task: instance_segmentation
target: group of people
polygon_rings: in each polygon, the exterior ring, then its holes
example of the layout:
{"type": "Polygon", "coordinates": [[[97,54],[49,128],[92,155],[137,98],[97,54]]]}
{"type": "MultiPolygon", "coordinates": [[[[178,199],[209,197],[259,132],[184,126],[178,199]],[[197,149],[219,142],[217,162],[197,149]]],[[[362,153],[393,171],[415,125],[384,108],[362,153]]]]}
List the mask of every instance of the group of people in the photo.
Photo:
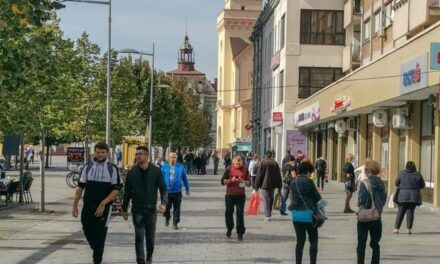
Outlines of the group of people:
{"type": "Polygon", "coordinates": [[[185,185],[186,195],[190,195],[190,188],[186,171],[182,164],[177,161],[177,155],[174,151],[169,154],[169,160],[160,168],[149,162],[149,149],[144,146],[137,147],[135,155],[136,164],[128,172],[123,185],[117,166],[111,163],[108,158],[109,148],[107,144],[100,142],[95,145],[94,159],[85,165],[81,171],[78,186],[75,191],[72,212],[72,217],[79,217],[78,203],[84,193],[81,220],[84,234],[93,252],[93,263],[102,263],[103,254],[112,202],[124,187],[124,194],[122,208],[122,216],[124,220],[128,220],[128,207],[131,201],[131,212],[135,233],[135,247],[137,263],[152,263],[154,249],[157,213],[163,214],[167,227],[170,223],[172,217],[172,227],[177,230],[180,219],[180,209],[182,198],[182,185],[185,185]],[[157,207],[157,192],[160,192],[160,203],[157,207]],[[146,250],[143,248],[146,241],[146,250]]]}
{"type": "MultiPolygon", "coordinates": [[[[84,190],[84,203],[81,216],[84,234],[93,252],[93,263],[101,263],[112,201],[118,195],[120,190],[124,187],[124,196],[122,208],[122,217],[128,221],[128,205],[132,203],[131,209],[132,219],[135,231],[136,263],[152,263],[157,216],[157,212],[163,214],[165,221],[165,226],[169,226],[171,221],[173,229],[178,229],[183,186],[186,194],[190,196],[190,188],[185,166],[178,159],[176,152],[170,152],[168,162],[159,168],[150,163],[148,148],[140,145],[136,150],[136,163],[128,173],[123,187],[117,167],[108,160],[108,146],[104,143],[97,143],[95,147],[95,158],[82,169],[78,187],[75,192],[72,213],[74,217],[78,217],[78,203],[84,190]],[[160,202],[157,207],[157,192],[160,192],[160,202]],[[143,247],[146,240],[146,255],[143,247]]],[[[290,202],[287,209],[292,212],[292,221],[297,239],[295,250],[296,263],[302,263],[303,251],[307,235],[310,243],[310,263],[317,263],[318,241],[318,227],[312,217],[317,209],[322,197],[320,193],[324,185],[316,186],[310,175],[316,171],[320,184],[323,184],[326,165],[325,160],[321,157],[314,164],[301,153],[285,158],[282,169],[273,158],[272,151],[267,151],[262,159],[256,154],[248,162],[240,155],[235,156],[221,178],[221,184],[226,186],[225,203],[225,214],[226,236],[230,239],[235,226],[238,241],[242,241],[246,230],[244,219],[244,209],[246,198],[245,188],[252,186],[253,191],[261,194],[264,207],[265,221],[271,221],[275,191],[280,190],[285,204],[290,195],[290,202]],[[234,210],[237,217],[234,223],[234,210]]],[[[375,207],[379,216],[371,221],[358,221],[357,226],[358,239],[357,254],[357,263],[364,263],[366,244],[369,233],[371,238],[370,245],[373,251],[372,263],[380,263],[380,248],[379,244],[382,233],[381,215],[387,196],[385,186],[380,177],[381,167],[377,161],[367,159],[361,170],[360,183],[353,180],[355,173],[353,163],[354,155],[348,154],[343,170],[346,177],[344,187],[347,194],[346,201],[349,205],[352,194],[356,189],[353,185],[358,185],[358,207],[366,209],[375,207]]],[[[404,215],[407,214],[407,233],[411,235],[415,207],[421,204],[420,189],[425,186],[422,176],[416,170],[414,162],[406,163],[406,169],[400,173],[395,183],[398,189],[395,200],[399,207],[395,225],[394,233],[398,234],[404,215]]],[[[345,212],[352,209],[346,205],[345,212]]]]}

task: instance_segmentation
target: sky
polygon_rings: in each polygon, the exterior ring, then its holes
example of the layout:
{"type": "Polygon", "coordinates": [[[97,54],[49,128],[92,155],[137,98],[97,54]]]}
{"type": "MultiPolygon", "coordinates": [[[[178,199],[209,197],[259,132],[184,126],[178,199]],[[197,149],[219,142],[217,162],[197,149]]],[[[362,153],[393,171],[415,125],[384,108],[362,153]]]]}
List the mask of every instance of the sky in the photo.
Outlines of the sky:
{"type": "MultiPolygon", "coordinates": [[[[197,70],[206,73],[208,79],[212,81],[217,77],[217,43],[216,20],[217,16],[224,9],[224,0],[112,0],[112,49],[119,50],[130,48],[151,53],[153,42],[155,46],[155,68],[167,72],[177,68],[177,56],[180,47],[184,40],[186,27],[190,43],[193,47],[195,55],[195,66],[197,70]]],[[[61,29],[64,33],[64,37],[76,40],[85,30],[89,35],[89,39],[100,46],[102,52],[106,52],[108,48],[108,6],[95,4],[69,2],[65,2],[66,8],[57,11],[61,29]]]]}

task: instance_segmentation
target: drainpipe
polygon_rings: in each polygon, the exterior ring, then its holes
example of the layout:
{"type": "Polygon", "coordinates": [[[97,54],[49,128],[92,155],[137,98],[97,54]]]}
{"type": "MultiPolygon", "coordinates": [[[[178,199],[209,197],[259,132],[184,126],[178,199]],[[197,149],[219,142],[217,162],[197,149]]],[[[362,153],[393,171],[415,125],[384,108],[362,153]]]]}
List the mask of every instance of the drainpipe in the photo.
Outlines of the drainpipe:
{"type": "Polygon", "coordinates": [[[369,42],[370,56],[370,62],[372,61],[373,57],[373,38],[372,40],[373,31],[372,24],[374,17],[373,18],[374,12],[373,14],[374,8],[374,1],[371,1],[370,12],[370,27],[369,36],[370,44],[369,42]]]}
{"type": "Polygon", "coordinates": [[[363,1],[361,1],[361,14],[360,37],[360,60],[361,66],[363,63],[363,51],[364,35],[364,23],[363,25],[364,17],[364,8],[363,1]]]}

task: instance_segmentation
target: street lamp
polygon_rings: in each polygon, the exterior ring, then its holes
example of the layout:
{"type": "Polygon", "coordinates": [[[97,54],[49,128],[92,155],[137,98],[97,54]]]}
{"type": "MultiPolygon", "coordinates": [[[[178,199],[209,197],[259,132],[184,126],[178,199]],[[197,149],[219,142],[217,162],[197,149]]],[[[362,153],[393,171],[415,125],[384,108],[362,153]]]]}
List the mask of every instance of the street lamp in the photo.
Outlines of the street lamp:
{"type": "Polygon", "coordinates": [[[153,44],[151,53],[139,51],[134,49],[129,48],[125,49],[119,51],[119,53],[126,53],[143,55],[152,57],[151,69],[150,85],[151,83],[150,90],[149,114],[148,133],[148,141],[149,139],[148,147],[149,151],[150,161],[153,161],[152,156],[152,151],[151,147],[152,143],[152,121],[153,101],[153,96],[154,76],[154,42],[153,44]]]}
{"type": "Polygon", "coordinates": [[[83,0],[62,0],[58,2],[77,2],[81,3],[100,4],[109,6],[109,10],[108,33],[108,51],[107,72],[107,76],[106,99],[106,142],[110,147],[111,129],[111,0],[105,1],[83,0]]]}

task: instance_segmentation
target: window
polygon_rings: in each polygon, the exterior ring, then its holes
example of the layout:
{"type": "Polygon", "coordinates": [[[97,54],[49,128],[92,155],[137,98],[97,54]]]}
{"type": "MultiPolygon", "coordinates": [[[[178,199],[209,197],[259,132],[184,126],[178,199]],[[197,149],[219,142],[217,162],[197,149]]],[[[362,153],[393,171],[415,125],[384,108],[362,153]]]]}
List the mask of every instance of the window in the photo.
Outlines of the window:
{"type": "Polygon", "coordinates": [[[370,30],[371,24],[369,19],[365,21],[364,24],[364,40],[369,40],[370,38],[370,30]]]}
{"type": "Polygon", "coordinates": [[[285,40],[285,15],[283,15],[281,19],[280,37],[280,50],[284,48],[285,42],[284,44],[285,40]]]}
{"type": "Polygon", "coordinates": [[[278,104],[284,103],[283,102],[284,96],[284,70],[282,70],[281,72],[280,70],[279,77],[279,93],[278,104]]]}
{"type": "Polygon", "coordinates": [[[312,10],[301,10],[301,27],[300,40],[301,44],[315,44],[338,45],[345,45],[345,30],[343,24],[343,11],[312,10]]]}
{"type": "Polygon", "coordinates": [[[393,22],[395,13],[394,14],[394,9],[392,7],[392,3],[391,3],[386,6],[384,11],[385,13],[385,27],[386,27],[390,26],[393,22]]]}
{"type": "Polygon", "coordinates": [[[320,90],[326,86],[332,83],[342,77],[342,68],[330,68],[308,67],[299,67],[299,83],[298,98],[306,98],[312,95],[320,90]]]}
{"type": "Polygon", "coordinates": [[[373,27],[374,29],[374,33],[380,32],[379,31],[382,25],[381,20],[381,13],[379,12],[375,14],[374,15],[374,23],[373,27]]]}

